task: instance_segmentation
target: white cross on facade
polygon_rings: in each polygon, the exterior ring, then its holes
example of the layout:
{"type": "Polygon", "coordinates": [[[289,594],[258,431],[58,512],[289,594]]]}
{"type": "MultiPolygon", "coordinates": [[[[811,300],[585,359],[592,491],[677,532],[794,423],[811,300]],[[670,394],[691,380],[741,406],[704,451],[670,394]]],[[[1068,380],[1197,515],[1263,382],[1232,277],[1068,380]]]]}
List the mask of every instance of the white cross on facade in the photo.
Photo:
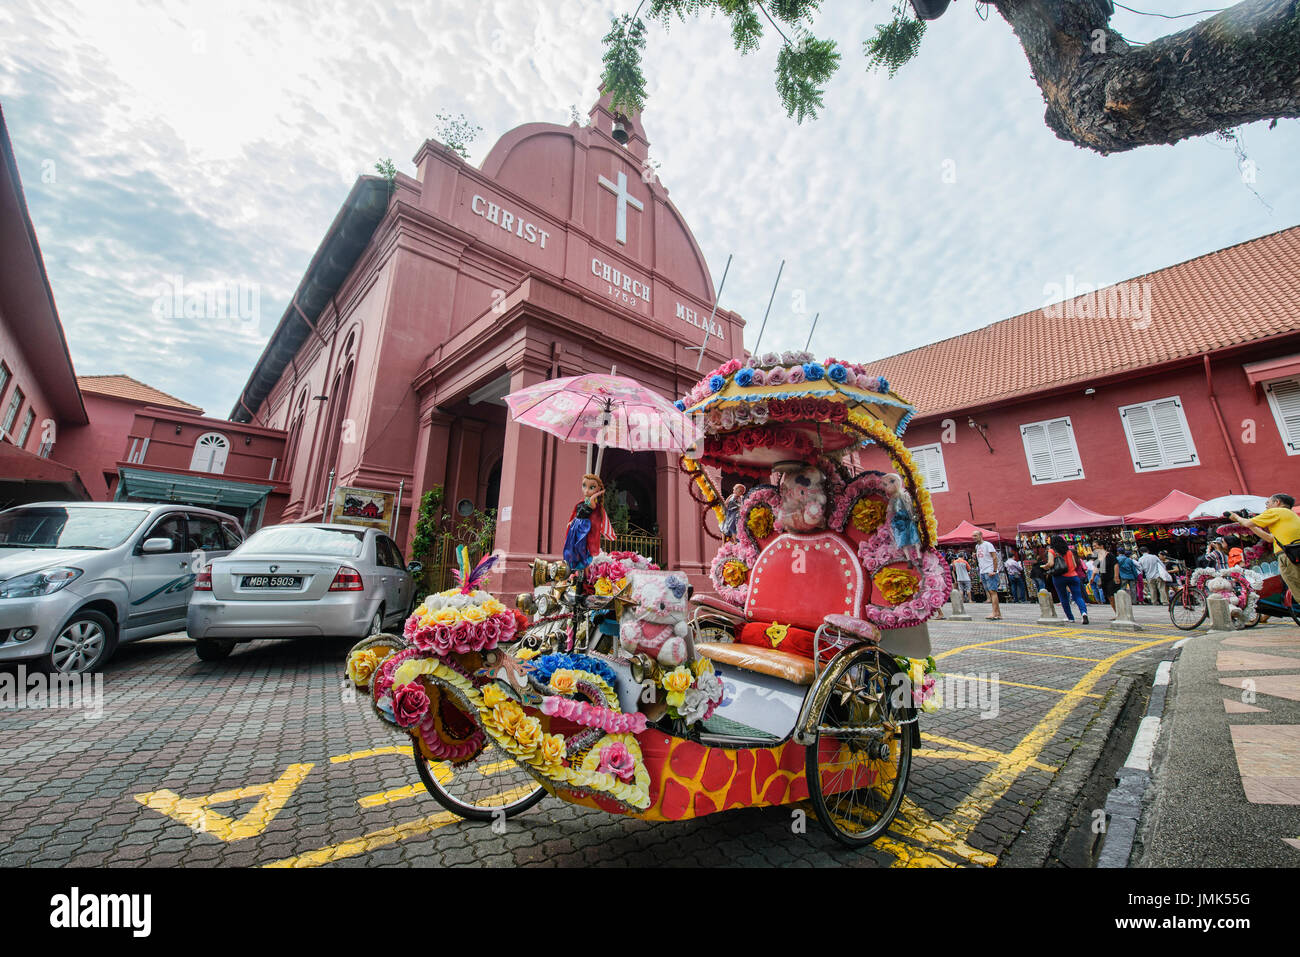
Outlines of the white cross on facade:
{"type": "Polygon", "coordinates": [[[630,205],[638,211],[644,211],[643,204],[627,191],[627,177],[625,172],[620,171],[617,175],[617,184],[607,179],[602,175],[598,176],[599,184],[614,194],[617,198],[616,219],[616,240],[623,245],[627,243],[627,207],[630,205]]]}

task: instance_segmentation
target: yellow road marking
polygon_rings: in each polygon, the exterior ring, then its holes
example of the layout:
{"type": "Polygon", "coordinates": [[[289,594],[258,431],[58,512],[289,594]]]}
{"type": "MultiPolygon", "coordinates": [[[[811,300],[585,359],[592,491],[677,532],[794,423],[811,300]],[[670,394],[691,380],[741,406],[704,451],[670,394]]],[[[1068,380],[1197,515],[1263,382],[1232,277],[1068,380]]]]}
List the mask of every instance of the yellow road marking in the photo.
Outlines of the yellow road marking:
{"type": "Polygon", "coordinates": [[[979,648],[1011,642],[1022,641],[1031,638],[1057,634],[1057,631],[1042,631],[1029,634],[962,645],[933,656],[938,661],[964,651],[979,648]]]}
{"type": "Polygon", "coordinates": [[[228,843],[261,834],[283,808],[299,785],[313,767],[312,763],[292,764],[276,781],[248,786],[193,798],[185,798],[167,789],[134,795],[135,799],[147,807],[173,818],[199,833],[209,834],[228,843]],[[210,806],[261,795],[257,804],[238,820],[211,810],[210,806]]]}
{"type": "Polygon", "coordinates": [[[360,837],[347,840],[318,849],[263,865],[268,868],[313,867],[329,863],[333,861],[355,856],[393,844],[405,839],[429,833],[437,829],[462,819],[458,816],[446,810],[426,817],[369,833],[360,837]]]}
{"type": "Polygon", "coordinates": [[[364,796],[357,800],[358,805],[364,808],[368,808],[380,806],[419,795],[428,792],[422,782],[364,796]]]}
{"type": "MultiPolygon", "coordinates": [[[[899,813],[890,827],[922,846],[941,850],[968,863],[991,867],[998,863],[996,855],[970,847],[964,839],[942,823],[931,818],[925,810],[905,796],[900,805],[899,813]]],[[[935,866],[914,861],[903,864],[901,860],[892,866],[935,866]]]]}
{"type": "MultiPolygon", "coordinates": [[[[934,741],[952,748],[962,749],[967,753],[989,761],[999,761],[1007,757],[1004,753],[973,744],[939,736],[923,733],[921,739],[934,741]]],[[[1034,760],[1030,766],[1053,773],[1059,770],[1057,767],[1041,764],[1034,760]]]]}
{"type": "MultiPolygon", "coordinates": [[[[1077,692],[1071,689],[1063,689],[1039,685],[1014,682],[999,678],[998,683],[1002,685],[1025,688],[1033,690],[1050,691],[1063,695],[1096,698],[1102,698],[1101,694],[1077,692]]],[[[989,682],[993,680],[979,676],[971,675],[949,675],[953,677],[976,681],[989,682]]]]}
{"type": "Polygon", "coordinates": [[[409,757],[412,753],[412,747],[408,745],[397,745],[370,749],[334,756],[329,759],[331,763],[341,763],[369,757],[391,754],[401,754],[409,757]]]}
{"type": "Polygon", "coordinates": [[[1022,771],[1033,761],[1056,733],[1077,704],[1076,697],[1087,692],[1121,659],[1137,652],[1179,640],[1175,635],[1126,648],[1099,662],[1074,685],[1073,694],[1063,697],[1011,752],[1002,757],[997,766],[989,771],[970,793],[943,821],[957,839],[965,840],[983,818],[978,809],[989,810],[1006,794],[1022,771]]]}
{"type": "Polygon", "coordinates": [[[1103,659],[1069,656],[1048,653],[1044,652],[1015,650],[999,648],[995,648],[991,650],[998,653],[1003,653],[1027,655],[1044,657],[1059,658],[1067,660],[1095,662],[1102,661],[1103,659]]]}
{"type": "Polygon", "coordinates": [[[486,765],[478,769],[479,773],[486,775],[490,775],[498,773],[504,770],[516,768],[519,766],[512,760],[505,760],[486,765]]]}

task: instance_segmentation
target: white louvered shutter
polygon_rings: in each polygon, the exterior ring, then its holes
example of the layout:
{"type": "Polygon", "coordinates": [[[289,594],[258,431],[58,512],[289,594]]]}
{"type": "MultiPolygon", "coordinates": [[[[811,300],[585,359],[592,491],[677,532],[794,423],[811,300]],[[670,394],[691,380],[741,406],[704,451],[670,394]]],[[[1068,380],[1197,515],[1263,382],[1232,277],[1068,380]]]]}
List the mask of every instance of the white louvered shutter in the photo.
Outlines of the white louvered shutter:
{"type": "Polygon", "coordinates": [[[1064,418],[1047,422],[1047,437],[1050,445],[1055,475],[1056,479],[1068,479],[1082,477],[1082,469],[1075,445],[1070,421],[1064,418]]]}
{"type": "Polygon", "coordinates": [[[1269,383],[1267,389],[1278,427],[1288,454],[1300,454],[1300,379],[1288,379],[1269,383]]]}
{"type": "Polygon", "coordinates": [[[1135,471],[1142,472],[1197,464],[1197,457],[1192,439],[1187,427],[1180,400],[1176,397],[1123,407],[1119,410],[1130,445],[1135,471]]]}
{"type": "Polygon", "coordinates": [[[947,491],[946,471],[944,467],[941,445],[931,445],[910,450],[918,469],[922,476],[926,488],[932,493],[947,491]]]}

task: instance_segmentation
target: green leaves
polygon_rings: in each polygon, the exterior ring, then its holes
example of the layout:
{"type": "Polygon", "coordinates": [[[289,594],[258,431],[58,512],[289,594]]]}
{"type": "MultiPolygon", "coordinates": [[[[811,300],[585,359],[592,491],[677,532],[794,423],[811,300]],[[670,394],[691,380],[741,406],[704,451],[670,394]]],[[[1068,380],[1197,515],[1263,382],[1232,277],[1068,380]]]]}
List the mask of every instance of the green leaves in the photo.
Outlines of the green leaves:
{"type": "Polygon", "coordinates": [[[602,83],[604,90],[611,95],[611,110],[616,113],[630,114],[643,110],[646,98],[645,81],[641,68],[641,52],[646,46],[644,22],[628,14],[611,20],[611,29],[603,39],[606,48],[602,60],[604,64],[602,83]]]}
{"type": "Polygon", "coordinates": [[[893,78],[898,69],[917,55],[926,26],[925,22],[908,15],[901,4],[894,7],[894,19],[887,24],[875,27],[878,35],[864,42],[864,51],[867,57],[869,70],[876,70],[883,66],[887,69],[889,78],[893,78]]]}
{"type": "MultiPolygon", "coordinates": [[[[683,21],[705,14],[721,14],[730,21],[733,46],[743,55],[758,50],[766,24],[775,29],[785,43],[778,54],[776,69],[776,90],[787,113],[799,122],[816,116],[822,107],[825,88],[840,65],[841,56],[834,41],[817,39],[808,29],[822,0],[643,0],[637,11],[645,7],[645,18],[668,26],[674,18],[683,21]]],[[[604,41],[602,85],[611,96],[613,111],[629,114],[644,108],[646,95],[641,55],[646,45],[644,20],[636,14],[614,18],[604,41]]],[[[908,14],[904,0],[893,7],[893,21],[877,28],[877,35],[863,44],[870,68],[887,67],[890,77],[917,53],[926,25],[908,14]]]]}
{"type": "Polygon", "coordinates": [[[833,41],[817,39],[811,36],[803,36],[797,44],[784,46],[778,54],[776,89],[788,116],[794,116],[798,123],[809,117],[816,118],[817,112],[823,105],[824,88],[839,66],[840,56],[833,41]]]}

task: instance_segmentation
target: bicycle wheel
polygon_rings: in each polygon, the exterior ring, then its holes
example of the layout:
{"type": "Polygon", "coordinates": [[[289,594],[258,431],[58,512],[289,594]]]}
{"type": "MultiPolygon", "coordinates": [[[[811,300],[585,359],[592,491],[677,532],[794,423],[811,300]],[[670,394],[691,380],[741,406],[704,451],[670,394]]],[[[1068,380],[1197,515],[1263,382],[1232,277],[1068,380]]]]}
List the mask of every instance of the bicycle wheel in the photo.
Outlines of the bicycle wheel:
{"type": "Polygon", "coordinates": [[[468,820],[487,821],[512,817],[534,807],[547,793],[545,788],[515,763],[509,754],[489,743],[473,760],[458,766],[443,762],[429,761],[416,746],[412,749],[417,771],[427,791],[446,809],[468,820]]]}
{"type": "Polygon", "coordinates": [[[833,665],[823,680],[833,681],[818,716],[815,743],[807,748],[806,771],[809,791],[817,817],[831,836],[847,846],[868,845],[885,832],[900,807],[911,765],[911,728],[905,723],[909,710],[894,700],[898,689],[911,686],[895,677],[902,674],[893,657],[871,646],[852,651],[842,670],[833,665]]]}
{"type": "Polygon", "coordinates": [[[1205,620],[1208,614],[1204,593],[1198,589],[1184,586],[1174,590],[1169,597],[1169,612],[1172,624],[1180,630],[1193,630],[1205,620]]]}

